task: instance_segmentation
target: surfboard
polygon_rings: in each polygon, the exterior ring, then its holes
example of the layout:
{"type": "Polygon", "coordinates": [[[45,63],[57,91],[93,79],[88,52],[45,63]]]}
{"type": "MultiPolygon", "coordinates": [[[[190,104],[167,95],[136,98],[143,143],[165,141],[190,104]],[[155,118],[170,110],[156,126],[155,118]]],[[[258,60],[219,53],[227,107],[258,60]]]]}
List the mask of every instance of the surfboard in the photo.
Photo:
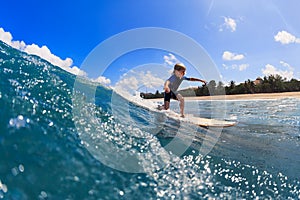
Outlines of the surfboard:
{"type": "Polygon", "coordinates": [[[191,115],[185,115],[185,116],[183,119],[178,113],[177,115],[173,117],[173,113],[172,115],[168,115],[168,117],[179,120],[180,121],[197,125],[201,127],[207,127],[205,128],[212,127],[216,127],[214,128],[221,127],[230,127],[236,125],[236,122],[230,121],[221,120],[215,119],[204,118],[198,117],[191,115]]]}
{"type": "Polygon", "coordinates": [[[122,96],[125,98],[136,106],[141,107],[152,112],[164,114],[165,116],[174,120],[186,123],[188,123],[202,127],[208,128],[210,127],[219,128],[235,126],[238,122],[224,120],[214,119],[204,118],[195,116],[191,114],[185,114],[184,118],[180,116],[181,115],[171,110],[162,110],[158,109],[158,103],[153,101],[141,98],[138,94],[129,98],[122,96]]]}

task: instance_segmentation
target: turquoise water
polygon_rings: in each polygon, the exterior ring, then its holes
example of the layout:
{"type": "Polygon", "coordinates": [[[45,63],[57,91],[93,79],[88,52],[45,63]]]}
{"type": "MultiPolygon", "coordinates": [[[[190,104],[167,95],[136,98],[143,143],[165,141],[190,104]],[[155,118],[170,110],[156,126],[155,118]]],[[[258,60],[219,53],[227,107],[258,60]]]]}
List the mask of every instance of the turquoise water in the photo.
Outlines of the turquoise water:
{"type": "MultiPolygon", "coordinates": [[[[79,80],[82,88],[74,91],[75,76],[64,71],[35,56],[31,56],[13,49],[0,42],[0,199],[210,199],[300,199],[300,170],[300,155],[299,151],[300,139],[300,100],[287,98],[281,100],[255,101],[227,101],[226,106],[227,118],[238,122],[237,126],[224,129],[220,135],[216,135],[216,140],[207,136],[214,136],[214,131],[183,124],[179,126],[177,121],[169,120],[157,120],[156,116],[127,102],[105,87],[98,86],[94,92],[95,85],[85,80],[79,80]],[[122,161],[122,151],[131,152],[136,155],[139,173],[129,172],[119,169],[132,163],[122,161]],[[207,155],[198,156],[204,141],[217,142],[207,155]],[[124,104],[128,104],[130,119],[126,115],[124,104]],[[108,148],[110,143],[116,147],[113,152],[108,148]],[[80,105],[80,112],[73,111],[77,104],[80,105]],[[170,143],[176,144],[176,148],[168,149],[170,143]],[[109,158],[108,163],[102,158],[109,158]],[[94,93],[94,98],[88,98],[94,93]],[[178,128],[182,133],[178,134],[178,128]],[[196,131],[196,135],[190,134],[196,131]]],[[[194,102],[187,102],[187,112],[200,116],[209,117],[216,104],[224,105],[225,102],[196,101],[200,109],[197,113],[193,109],[194,102]]]]}

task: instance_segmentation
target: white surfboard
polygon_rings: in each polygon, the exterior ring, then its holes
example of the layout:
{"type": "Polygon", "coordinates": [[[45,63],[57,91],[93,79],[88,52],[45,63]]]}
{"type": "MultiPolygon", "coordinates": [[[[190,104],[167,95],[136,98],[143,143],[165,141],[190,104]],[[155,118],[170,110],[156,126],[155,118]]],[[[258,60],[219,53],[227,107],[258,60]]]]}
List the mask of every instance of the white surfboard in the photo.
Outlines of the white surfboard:
{"type": "MultiPolygon", "coordinates": [[[[177,116],[174,117],[174,119],[177,119],[184,122],[194,124],[203,127],[230,127],[236,125],[236,122],[220,120],[216,119],[203,118],[194,116],[192,115],[185,115],[185,116],[183,119],[178,113],[177,116]]],[[[172,115],[167,116],[173,118],[172,115]]]]}
{"type": "Polygon", "coordinates": [[[183,122],[193,124],[202,127],[207,127],[205,128],[212,127],[218,128],[226,127],[230,127],[236,125],[236,123],[237,122],[214,119],[204,118],[194,116],[190,114],[186,114],[184,118],[182,117],[177,113],[173,111],[169,110],[159,110],[158,108],[158,104],[150,100],[144,99],[142,99],[139,95],[128,97],[121,95],[125,98],[137,106],[144,108],[152,112],[161,113],[165,115],[169,118],[183,122]]]}

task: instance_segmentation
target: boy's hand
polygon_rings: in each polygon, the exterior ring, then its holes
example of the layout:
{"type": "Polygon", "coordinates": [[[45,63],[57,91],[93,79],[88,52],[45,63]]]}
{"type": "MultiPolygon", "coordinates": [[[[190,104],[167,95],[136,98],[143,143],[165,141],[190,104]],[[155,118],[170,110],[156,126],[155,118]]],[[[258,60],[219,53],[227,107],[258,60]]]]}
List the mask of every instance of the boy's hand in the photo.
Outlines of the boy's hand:
{"type": "Polygon", "coordinates": [[[166,93],[170,93],[170,88],[169,87],[165,87],[165,89],[164,89],[166,93]]]}

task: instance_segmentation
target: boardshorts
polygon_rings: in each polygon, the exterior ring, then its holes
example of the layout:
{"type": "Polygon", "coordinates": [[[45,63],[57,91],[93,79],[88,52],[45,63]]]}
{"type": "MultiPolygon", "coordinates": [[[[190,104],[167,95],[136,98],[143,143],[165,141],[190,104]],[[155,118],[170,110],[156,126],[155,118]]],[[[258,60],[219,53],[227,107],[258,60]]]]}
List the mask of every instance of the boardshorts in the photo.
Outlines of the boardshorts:
{"type": "Polygon", "coordinates": [[[178,100],[176,94],[171,91],[168,93],[165,92],[164,95],[164,101],[170,102],[170,100],[171,98],[175,100],[178,100]]]}

